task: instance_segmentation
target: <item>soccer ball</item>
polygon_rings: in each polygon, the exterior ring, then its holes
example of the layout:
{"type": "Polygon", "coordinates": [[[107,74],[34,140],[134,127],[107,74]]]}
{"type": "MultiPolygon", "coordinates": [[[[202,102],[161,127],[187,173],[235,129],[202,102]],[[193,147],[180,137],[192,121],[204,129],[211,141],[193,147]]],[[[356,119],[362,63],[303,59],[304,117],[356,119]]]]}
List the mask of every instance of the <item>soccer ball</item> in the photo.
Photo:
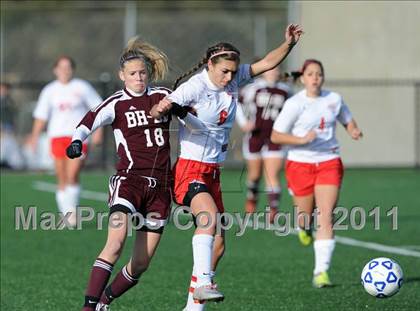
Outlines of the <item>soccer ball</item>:
{"type": "Polygon", "coordinates": [[[383,257],[373,259],[366,264],[363,269],[361,276],[361,282],[365,289],[369,294],[378,298],[386,298],[391,296],[397,293],[401,287],[403,282],[403,272],[401,268],[398,263],[391,259],[383,257]]]}

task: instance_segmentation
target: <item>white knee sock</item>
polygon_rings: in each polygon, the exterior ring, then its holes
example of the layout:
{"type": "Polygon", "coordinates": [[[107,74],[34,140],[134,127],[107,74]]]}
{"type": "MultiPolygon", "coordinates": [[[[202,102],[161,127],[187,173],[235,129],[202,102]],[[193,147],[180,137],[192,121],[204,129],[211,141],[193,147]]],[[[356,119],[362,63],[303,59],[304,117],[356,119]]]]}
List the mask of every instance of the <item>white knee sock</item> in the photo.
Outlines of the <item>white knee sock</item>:
{"type": "Polygon", "coordinates": [[[318,274],[318,273],[326,271],[329,269],[332,255],[335,247],[335,240],[333,239],[329,239],[325,240],[316,240],[314,243],[315,260],[315,264],[314,275],[318,274]]]}
{"type": "Polygon", "coordinates": [[[193,267],[193,270],[189,289],[187,303],[184,309],[184,311],[203,311],[205,308],[205,303],[203,303],[195,302],[193,298],[193,294],[196,287],[196,283],[197,279],[195,270],[193,267]]]}
{"type": "Polygon", "coordinates": [[[197,234],[193,236],[192,242],[193,252],[194,266],[196,274],[197,280],[197,287],[205,285],[211,284],[211,267],[212,253],[214,238],[212,235],[204,234],[197,234]]]}
{"type": "Polygon", "coordinates": [[[67,213],[67,206],[68,202],[67,197],[65,190],[61,190],[57,189],[56,192],[56,200],[59,211],[60,212],[64,215],[67,213]]]}
{"type": "Polygon", "coordinates": [[[72,212],[76,211],[76,208],[79,204],[80,193],[81,189],[79,184],[74,184],[72,185],[68,185],[65,189],[66,195],[67,193],[68,203],[72,212]]]}

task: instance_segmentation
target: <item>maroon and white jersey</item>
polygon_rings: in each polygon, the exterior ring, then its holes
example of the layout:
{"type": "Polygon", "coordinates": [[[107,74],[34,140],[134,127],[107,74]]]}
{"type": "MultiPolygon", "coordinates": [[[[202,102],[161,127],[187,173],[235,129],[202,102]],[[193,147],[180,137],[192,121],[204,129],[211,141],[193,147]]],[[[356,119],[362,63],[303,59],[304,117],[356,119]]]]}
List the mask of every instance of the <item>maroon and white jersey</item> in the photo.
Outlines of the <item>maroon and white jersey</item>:
{"type": "Polygon", "coordinates": [[[112,125],[117,152],[119,159],[116,165],[116,169],[120,171],[137,173],[141,175],[156,177],[160,177],[170,173],[170,148],[169,135],[170,115],[166,116],[161,119],[155,119],[150,115],[150,111],[153,106],[170,93],[168,89],[160,87],[149,87],[143,94],[137,94],[130,90],[125,89],[118,91],[108,98],[101,104],[93,110],[87,113],[77,127],[72,140],[80,139],[82,141],[88,137],[95,129],[105,125],[112,125]]]}
{"type": "Polygon", "coordinates": [[[291,96],[291,90],[289,86],[281,82],[271,84],[259,77],[254,83],[248,85],[241,89],[240,94],[236,117],[237,122],[241,127],[250,121],[254,123],[256,131],[260,137],[269,137],[274,123],[281,110],[286,99],[291,96]]]}

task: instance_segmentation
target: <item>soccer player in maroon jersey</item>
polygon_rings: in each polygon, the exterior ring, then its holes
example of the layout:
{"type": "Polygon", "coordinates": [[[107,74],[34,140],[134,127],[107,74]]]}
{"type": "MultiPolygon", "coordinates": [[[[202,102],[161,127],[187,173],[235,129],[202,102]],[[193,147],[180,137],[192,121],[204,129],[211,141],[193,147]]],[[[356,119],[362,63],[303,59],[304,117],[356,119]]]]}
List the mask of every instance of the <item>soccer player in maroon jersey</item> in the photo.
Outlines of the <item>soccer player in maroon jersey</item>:
{"type": "Polygon", "coordinates": [[[286,84],[279,81],[280,75],[280,69],[277,67],[262,74],[261,78],[255,79],[254,83],[247,85],[240,90],[239,103],[236,114],[236,120],[240,127],[245,133],[243,140],[243,155],[247,163],[247,198],[244,210],[248,213],[255,213],[257,204],[259,184],[262,175],[264,175],[266,192],[270,209],[270,220],[272,223],[277,212],[281,194],[281,188],[278,175],[282,166],[285,151],[281,146],[270,142],[270,136],[274,121],[280,112],[286,99],[291,96],[291,88],[286,84]]]}
{"type": "Polygon", "coordinates": [[[108,98],[94,110],[88,112],[77,127],[71,144],[67,150],[67,154],[71,159],[82,155],[82,142],[96,129],[102,126],[111,125],[114,133],[117,152],[119,159],[116,166],[117,172],[109,179],[109,203],[110,211],[107,242],[94,263],[86,291],[83,310],[109,310],[109,304],[115,299],[137,284],[140,276],[147,268],[155,252],[168,217],[171,202],[170,187],[171,170],[170,163],[169,125],[171,117],[169,115],[156,119],[150,115],[150,109],[170,92],[166,88],[150,87],[149,82],[162,79],[167,71],[168,60],[165,54],[150,44],[133,37],[121,55],[119,76],[125,87],[108,98]],[[114,280],[106,287],[114,265],[122,252],[132,214],[141,214],[144,225],[136,231],[134,250],[129,261],[116,276],[114,280]]]}

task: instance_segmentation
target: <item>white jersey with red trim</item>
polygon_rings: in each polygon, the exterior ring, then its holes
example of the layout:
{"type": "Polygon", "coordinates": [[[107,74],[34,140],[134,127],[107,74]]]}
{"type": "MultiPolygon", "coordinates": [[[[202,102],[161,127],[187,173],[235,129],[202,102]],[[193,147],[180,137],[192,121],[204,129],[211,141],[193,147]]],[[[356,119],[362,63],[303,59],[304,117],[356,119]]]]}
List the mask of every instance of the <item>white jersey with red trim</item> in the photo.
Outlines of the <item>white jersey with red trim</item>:
{"type": "Polygon", "coordinates": [[[43,89],[39,97],[37,105],[33,113],[34,118],[48,121],[47,133],[50,138],[55,137],[72,136],[74,129],[86,113],[90,110],[101,104],[102,99],[91,85],[82,79],[74,78],[65,85],[57,80],[48,83],[43,89]]]}
{"type": "Polygon", "coordinates": [[[197,117],[188,116],[185,120],[187,126],[181,126],[179,134],[180,146],[180,158],[209,163],[219,163],[224,161],[226,157],[230,132],[234,123],[238,98],[238,88],[251,80],[250,68],[249,64],[239,65],[238,70],[233,80],[224,88],[219,88],[212,83],[208,75],[207,69],[193,76],[168,96],[170,100],[184,106],[189,106],[197,117]],[[190,126],[189,121],[194,118],[194,124],[190,126]]]}
{"type": "Polygon", "coordinates": [[[273,129],[278,132],[283,133],[289,133],[295,136],[302,137],[306,135],[310,130],[315,130],[317,134],[316,139],[310,143],[299,146],[288,146],[288,159],[293,161],[311,163],[315,163],[330,160],[339,157],[339,144],[336,138],[336,120],[345,125],[353,119],[350,111],[339,94],[325,90],[322,90],[320,97],[313,98],[306,95],[306,90],[303,90],[298,93],[286,101],[281,112],[274,123],[273,129]]]}

